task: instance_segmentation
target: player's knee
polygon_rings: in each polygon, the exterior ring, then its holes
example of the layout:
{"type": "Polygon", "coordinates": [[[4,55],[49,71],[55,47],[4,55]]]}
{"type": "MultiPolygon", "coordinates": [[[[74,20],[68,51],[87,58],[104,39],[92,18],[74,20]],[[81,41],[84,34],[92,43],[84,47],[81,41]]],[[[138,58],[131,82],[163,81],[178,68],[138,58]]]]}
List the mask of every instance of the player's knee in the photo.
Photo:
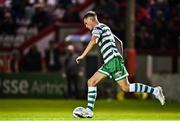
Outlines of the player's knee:
{"type": "Polygon", "coordinates": [[[127,92],[129,92],[129,85],[121,85],[121,87],[122,91],[127,92]]]}
{"type": "Polygon", "coordinates": [[[88,87],[96,86],[96,84],[94,80],[90,80],[90,78],[87,83],[88,83],[88,87]]]}

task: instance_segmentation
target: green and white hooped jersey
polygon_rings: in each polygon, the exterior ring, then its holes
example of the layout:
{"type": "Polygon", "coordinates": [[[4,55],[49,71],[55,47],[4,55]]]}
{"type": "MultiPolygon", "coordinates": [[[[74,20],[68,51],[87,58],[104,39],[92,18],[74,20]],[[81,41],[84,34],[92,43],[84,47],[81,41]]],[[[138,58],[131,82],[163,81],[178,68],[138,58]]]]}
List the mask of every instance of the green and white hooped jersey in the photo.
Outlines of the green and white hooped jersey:
{"type": "Polygon", "coordinates": [[[106,63],[114,57],[119,56],[121,56],[122,57],[117,48],[115,43],[115,39],[113,34],[108,26],[102,23],[100,23],[94,27],[92,31],[92,35],[97,37],[99,38],[96,42],[98,45],[100,49],[100,51],[103,57],[104,63],[106,63]]]}

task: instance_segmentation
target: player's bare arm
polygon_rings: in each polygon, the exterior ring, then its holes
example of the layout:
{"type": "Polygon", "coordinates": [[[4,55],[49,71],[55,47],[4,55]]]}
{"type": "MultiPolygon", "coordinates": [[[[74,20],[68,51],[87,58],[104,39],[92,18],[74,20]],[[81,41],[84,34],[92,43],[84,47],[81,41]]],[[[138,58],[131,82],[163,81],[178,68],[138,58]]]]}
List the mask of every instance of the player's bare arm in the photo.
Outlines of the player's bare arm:
{"type": "Polygon", "coordinates": [[[76,62],[79,64],[82,59],[88,54],[95,45],[96,44],[96,40],[99,39],[95,36],[92,36],[91,40],[86,48],[82,54],[78,57],[77,56],[76,62]]]}

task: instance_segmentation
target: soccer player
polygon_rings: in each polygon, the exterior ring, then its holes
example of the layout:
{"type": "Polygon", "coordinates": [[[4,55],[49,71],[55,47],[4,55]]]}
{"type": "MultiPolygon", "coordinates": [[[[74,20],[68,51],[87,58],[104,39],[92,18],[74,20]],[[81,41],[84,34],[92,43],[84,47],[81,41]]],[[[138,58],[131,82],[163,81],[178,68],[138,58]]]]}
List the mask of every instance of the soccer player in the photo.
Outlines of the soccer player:
{"type": "Polygon", "coordinates": [[[77,56],[76,62],[79,64],[81,60],[83,60],[88,53],[96,44],[99,46],[101,55],[102,55],[104,63],[99,69],[88,81],[88,87],[87,102],[88,100],[87,108],[81,113],[81,117],[93,118],[93,111],[97,93],[97,85],[99,82],[107,77],[111,78],[117,82],[121,89],[125,92],[137,92],[148,93],[153,94],[160,102],[163,106],[165,102],[165,98],[163,94],[161,86],[155,87],[148,86],[140,83],[134,83],[130,84],[128,80],[128,73],[125,67],[124,62],[122,55],[122,51],[121,54],[120,54],[115,43],[115,42],[117,38],[111,31],[111,30],[108,26],[104,24],[99,22],[97,18],[97,14],[93,11],[89,11],[84,15],[83,19],[85,26],[92,32],[92,36],[90,41],[83,53],[78,57],[77,56]]]}

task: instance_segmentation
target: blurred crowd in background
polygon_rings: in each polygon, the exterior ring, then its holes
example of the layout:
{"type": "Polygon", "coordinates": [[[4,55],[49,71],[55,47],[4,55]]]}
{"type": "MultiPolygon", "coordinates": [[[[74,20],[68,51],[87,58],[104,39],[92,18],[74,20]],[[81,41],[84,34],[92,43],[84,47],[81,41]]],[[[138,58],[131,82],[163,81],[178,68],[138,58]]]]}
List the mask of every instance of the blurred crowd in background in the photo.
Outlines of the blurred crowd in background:
{"type": "MultiPolygon", "coordinates": [[[[76,8],[85,2],[85,0],[0,0],[0,36],[10,35],[14,35],[18,34],[18,28],[25,27],[27,28],[34,27],[39,31],[51,24],[57,20],[66,23],[81,23],[82,25],[82,20],[79,14],[75,8],[76,8]]],[[[135,49],[158,49],[162,50],[169,49],[178,49],[177,44],[179,38],[180,32],[180,0],[136,0],[136,11],[135,18],[136,16],[135,29],[135,49]]],[[[125,43],[124,46],[126,47],[125,35],[126,25],[126,16],[127,0],[96,0],[94,4],[93,10],[96,11],[101,22],[105,23],[110,26],[113,32],[125,43]]],[[[21,70],[26,71],[42,71],[43,65],[41,62],[41,54],[38,50],[36,46],[33,46],[26,55],[22,58],[21,63],[21,70]],[[31,59],[28,58],[33,58],[33,62],[31,59]]],[[[54,67],[47,65],[46,69],[57,71],[62,67],[59,61],[60,56],[64,55],[66,51],[60,52],[58,48],[52,51],[46,50],[45,63],[55,64],[54,67]],[[52,63],[50,58],[54,58],[52,63]]],[[[52,49],[54,45],[52,41],[49,48],[52,49]]],[[[15,70],[15,66],[13,66],[12,70],[15,70]]]]}
{"type": "MultiPolygon", "coordinates": [[[[18,28],[24,26],[28,28],[33,27],[37,28],[38,31],[46,27],[50,24],[57,20],[67,23],[81,23],[81,18],[76,8],[85,2],[85,0],[0,0],[0,35],[8,34],[13,35],[17,34],[18,28]]],[[[177,48],[177,44],[178,38],[180,31],[180,0],[136,0],[136,14],[135,37],[136,42],[134,46],[138,49],[162,49],[177,48]]],[[[95,0],[94,10],[98,13],[100,21],[105,23],[109,25],[114,33],[118,36],[124,41],[125,39],[125,31],[126,27],[125,27],[127,0],[95,0]]]]}

